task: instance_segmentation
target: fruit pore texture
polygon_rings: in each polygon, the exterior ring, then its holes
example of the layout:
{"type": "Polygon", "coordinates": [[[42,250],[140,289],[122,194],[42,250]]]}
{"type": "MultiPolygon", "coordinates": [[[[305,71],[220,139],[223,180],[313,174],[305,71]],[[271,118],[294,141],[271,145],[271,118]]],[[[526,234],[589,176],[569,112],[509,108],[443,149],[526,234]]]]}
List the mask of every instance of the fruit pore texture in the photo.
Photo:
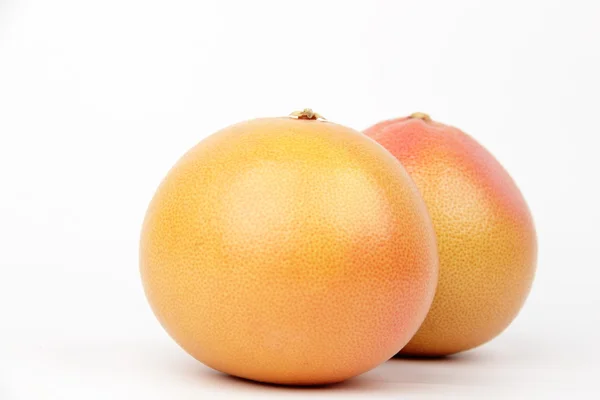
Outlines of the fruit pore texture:
{"type": "Polygon", "coordinates": [[[420,194],[401,164],[382,147],[359,132],[329,122],[286,118],[267,118],[243,122],[220,131],[194,146],[171,170],[158,189],[148,209],[142,232],[140,253],[142,282],[152,309],[168,333],[192,356],[214,369],[248,379],[281,384],[308,385],[338,382],[367,371],[390,358],[405,345],[424,319],[434,295],[438,270],[437,248],[434,230],[420,194]]]}
{"type": "Polygon", "coordinates": [[[535,230],[529,210],[520,192],[509,175],[490,153],[473,139],[456,128],[422,118],[403,118],[381,122],[366,130],[366,134],[380,143],[402,162],[422,193],[436,231],[440,258],[440,273],[438,286],[432,307],[421,328],[401,353],[425,356],[442,356],[470,349],[489,341],[505,329],[517,315],[527,296],[534,277],[537,247],[535,230]]]}

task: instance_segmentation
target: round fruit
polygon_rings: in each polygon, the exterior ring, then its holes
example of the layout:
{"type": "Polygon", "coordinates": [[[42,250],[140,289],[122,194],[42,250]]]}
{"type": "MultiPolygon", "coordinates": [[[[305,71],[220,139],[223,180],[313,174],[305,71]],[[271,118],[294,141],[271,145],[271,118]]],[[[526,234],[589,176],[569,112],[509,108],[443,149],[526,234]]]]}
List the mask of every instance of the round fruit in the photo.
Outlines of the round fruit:
{"type": "Polygon", "coordinates": [[[492,155],[473,139],[458,129],[431,120],[426,114],[416,113],[410,117],[381,122],[366,130],[366,134],[380,143],[401,161],[421,191],[434,225],[437,236],[440,260],[440,273],[438,286],[432,307],[422,326],[401,353],[426,356],[446,355],[470,349],[489,341],[505,329],[516,316],[528,295],[534,276],[537,250],[535,230],[529,210],[520,192],[508,174],[492,155]]]}
{"type": "Polygon", "coordinates": [[[358,132],[323,120],[308,110],[293,117],[256,119],[225,128],[199,143],[176,164],[159,187],[148,209],[141,237],[141,272],[146,295],[158,319],[171,336],[190,354],[213,369],[241,377],[270,383],[305,385],[337,382],[369,370],[393,356],[417,330],[430,306],[436,286],[438,262],[435,234],[420,193],[400,163],[380,145],[358,132]]]}

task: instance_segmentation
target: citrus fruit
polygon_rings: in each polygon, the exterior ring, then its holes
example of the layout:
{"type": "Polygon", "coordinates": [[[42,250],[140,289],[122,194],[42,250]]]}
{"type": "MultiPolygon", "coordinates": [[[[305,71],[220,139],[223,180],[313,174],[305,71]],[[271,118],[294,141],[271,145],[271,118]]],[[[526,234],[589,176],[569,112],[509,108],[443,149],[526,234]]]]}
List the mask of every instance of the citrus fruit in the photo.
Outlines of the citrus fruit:
{"type": "Polygon", "coordinates": [[[381,122],[366,130],[366,134],[380,143],[402,162],[420,190],[432,219],[438,242],[440,262],[439,283],[432,307],[421,328],[401,352],[407,354],[429,356],[447,355],[476,347],[492,339],[507,327],[516,316],[526,299],[534,277],[537,247],[535,230],[529,210],[521,193],[507,172],[492,155],[472,138],[456,128],[436,122],[424,113],[416,113],[409,117],[381,122]]]}
{"type": "Polygon", "coordinates": [[[148,208],[141,235],[140,266],[145,293],[158,320],[179,345],[198,360],[215,369],[236,376],[264,382],[300,385],[324,384],[341,381],[371,369],[394,355],[415,333],[430,307],[437,281],[438,255],[433,227],[420,194],[401,164],[384,148],[357,131],[324,120],[308,109],[291,117],[254,119],[225,128],[200,142],[179,160],[162,182],[148,208]]]}

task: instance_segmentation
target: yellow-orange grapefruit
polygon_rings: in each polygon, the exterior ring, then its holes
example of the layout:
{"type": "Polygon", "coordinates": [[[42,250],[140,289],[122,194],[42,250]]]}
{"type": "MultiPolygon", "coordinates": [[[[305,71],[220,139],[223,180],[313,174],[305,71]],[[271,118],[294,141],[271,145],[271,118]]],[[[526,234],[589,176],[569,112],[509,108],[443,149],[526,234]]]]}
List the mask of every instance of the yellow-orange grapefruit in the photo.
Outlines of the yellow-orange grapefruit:
{"type": "Polygon", "coordinates": [[[369,370],[393,356],[417,330],[430,307],[437,281],[438,256],[434,230],[420,194],[401,164],[381,146],[357,131],[322,120],[307,110],[296,118],[263,118],[240,123],[221,130],[196,145],[171,170],[158,189],[148,209],[142,231],[140,256],[143,285],[152,309],[168,333],[190,354],[213,369],[241,377],[272,383],[305,385],[335,383],[369,370]]]}
{"type": "Polygon", "coordinates": [[[409,117],[381,122],[366,130],[366,134],[380,143],[401,161],[421,191],[432,219],[437,236],[440,260],[440,273],[438,286],[432,307],[421,328],[401,352],[407,354],[429,356],[446,355],[470,349],[489,341],[505,329],[516,316],[525,300],[534,277],[536,258],[536,236],[531,216],[524,199],[510,176],[494,157],[473,139],[458,129],[434,121],[425,114],[416,113],[409,117]]]}

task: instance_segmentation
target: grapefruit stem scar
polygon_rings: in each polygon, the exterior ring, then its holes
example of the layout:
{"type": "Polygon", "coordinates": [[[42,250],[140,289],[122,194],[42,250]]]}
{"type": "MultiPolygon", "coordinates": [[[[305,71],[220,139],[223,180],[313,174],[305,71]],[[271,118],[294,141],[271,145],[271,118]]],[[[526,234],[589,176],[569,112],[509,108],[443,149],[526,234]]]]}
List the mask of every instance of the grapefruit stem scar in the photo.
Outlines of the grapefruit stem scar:
{"type": "Polygon", "coordinates": [[[409,116],[409,118],[416,119],[420,119],[426,122],[432,122],[432,120],[430,116],[428,114],[420,112],[415,112],[409,116]]]}
{"type": "Polygon", "coordinates": [[[294,117],[298,119],[315,120],[326,120],[323,116],[319,114],[314,112],[311,108],[305,108],[304,110],[300,111],[295,111],[289,114],[289,116],[294,117]]]}

